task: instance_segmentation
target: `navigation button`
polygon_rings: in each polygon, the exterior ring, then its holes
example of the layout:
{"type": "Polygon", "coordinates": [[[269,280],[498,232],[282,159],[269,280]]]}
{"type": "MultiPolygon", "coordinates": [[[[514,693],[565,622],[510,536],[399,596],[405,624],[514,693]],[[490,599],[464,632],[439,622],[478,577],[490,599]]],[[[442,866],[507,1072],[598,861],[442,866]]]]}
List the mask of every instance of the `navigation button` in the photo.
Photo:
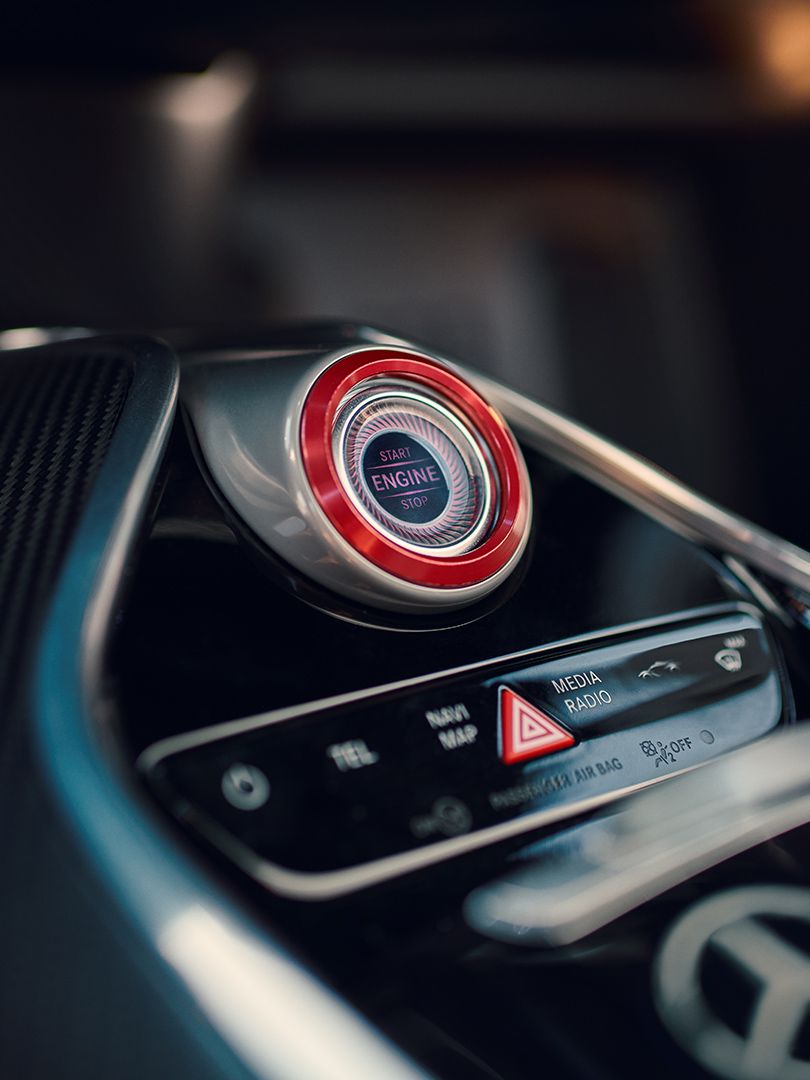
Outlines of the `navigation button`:
{"type": "Polygon", "coordinates": [[[499,697],[500,716],[501,756],[504,763],[511,764],[550,754],[573,746],[576,741],[572,735],[549,716],[507,687],[501,687],[499,697]]]}

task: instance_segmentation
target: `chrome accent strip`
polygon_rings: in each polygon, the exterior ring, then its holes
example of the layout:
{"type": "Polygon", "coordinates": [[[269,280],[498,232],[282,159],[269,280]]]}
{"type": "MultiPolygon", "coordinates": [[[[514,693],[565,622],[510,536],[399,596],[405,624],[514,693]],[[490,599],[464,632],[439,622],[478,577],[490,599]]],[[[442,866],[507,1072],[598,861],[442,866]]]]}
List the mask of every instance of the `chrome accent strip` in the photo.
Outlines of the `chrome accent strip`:
{"type": "Polygon", "coordinates": [[[735,556],[784,583],[810,592],[810,553],[728,511],[684,485],[654,465],[583,426],[486,376],[467,371],[467,377],[484,397],[499,410],[516,433],[526,444],[574,470],[620,499],[684,537],[717,551],[735,556]]]}
{"type": "MultiPolygon", "coordinates": [[[[210,817],[192,807],[184,809],[184,819],[251,877],[280,895],[305,900],[331,899],[393,878],[590,811],[702,765],[697,765],[663,776],[523,816],[464,835],[435,842],[429,846],[386,857],[336,871],[322,872],[294,871],[259,856],[210,817]]],[[[518,658],[532,661],[565,648],[605,642],[627,634],[692,622],[705,616],[707,629],[715,625],[707,620],[741,612],[750,616],[760,625],[759,613],[753,608],[741,603],[714,605],[658,619],[643,620],[603,632],[595,632],[444,671],[298,705],[173,736],[151,745],[140,756],[136,766],[147,775],[170,755],[231,736],[310,715],[336,706],[360,702],[383,694],[466,673],[489,669],[518,658]]]]}
{"type": "Polygon", "coordinates": [[[175,413],[178,376],[176,362],[165,347],[153,342],[137,364],[132,387],[103,465],[71,545],[48,618],[35,672],[34,707],[36,747],[60,810],[95,869],[152,958],[165,965],[162,978],[181,1010],[189,1011],[188,995],[212,1025],[189,1025],[214,1056],[222,1057],[223,1041],[253,1074],[263,1080],[421,1080],[426,1075],[283,950],[206,878],[188,854],[168,837],[159,820],[128,780],[123,762],[111,760],[103,729],[106,711],[100,678],[108,632],[115,613],[124,570],[140,528],[175,413]]]}
{"type": "Polygon", "coordinates": [[[748,590],[758,604],[770,615],[789,628],[793,627],[794,623],[788,611],[779,603],[766,586],[745,564],[733,556],[724,556],[724,561],[729,570],[737,577],[748,590]]]}
{"type": "Polygon", "coordinates": [[[30,326],[9,328],[0,331],[0,350],[5,351],[36,347],[56,343],[97,336],[97,332],[88,328],[78,327],[46,327],[30,326]]]}

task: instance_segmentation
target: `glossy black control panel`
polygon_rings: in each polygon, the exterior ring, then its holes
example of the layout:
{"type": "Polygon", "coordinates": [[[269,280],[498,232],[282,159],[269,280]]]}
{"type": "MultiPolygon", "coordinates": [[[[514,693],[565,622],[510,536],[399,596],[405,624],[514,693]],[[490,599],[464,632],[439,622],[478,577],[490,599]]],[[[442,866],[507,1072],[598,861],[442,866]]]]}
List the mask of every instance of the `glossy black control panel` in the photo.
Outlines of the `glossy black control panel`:
{"type": "Polygon", "coordinates": [[[546,648],[427,680],[415,681],[325,708],[290,710],[167,739],[144,752],[140,763],[151,784],[170,808],[267,885],[295,895],[332,895],[560,819],[633,788],[699,764],[768,732],[784,717],[782,686],[772,647],[756,613],[737,609],[546,648]]]}

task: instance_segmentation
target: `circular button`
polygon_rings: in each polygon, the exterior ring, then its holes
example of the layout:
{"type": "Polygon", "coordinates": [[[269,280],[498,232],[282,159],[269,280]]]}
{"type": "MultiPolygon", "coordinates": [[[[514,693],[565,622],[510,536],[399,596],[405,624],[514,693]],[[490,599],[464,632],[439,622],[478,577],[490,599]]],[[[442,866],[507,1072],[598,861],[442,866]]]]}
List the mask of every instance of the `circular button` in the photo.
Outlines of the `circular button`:
{"type": "Polygon", "coordinates": [[[221,785],[222,794],[229,804],[239,810],[248,811],[259,809],[267,802],[270,794],[270,784],[264,773],[255,766],[239,763],[235,763],[227,769],[222,778],[221,785]]]}
{"type": "Polygon", "coordinates": [[[315,378],[302,402],[299,433],[300,462],[320,514],[313,525],[333,549],[317,566],[336,591],[352,587],[368,603],[404,610],[460,606],[482,598],[507,579],[526,547],[531,521],[531,493],[526,468],[517,445],[502,418],[458,372],[426,354],[404,347],[364,346],[333,357],[315,378]]]}
{"type": "Polygon", "coordinates": [[[443,403],[418,386],[400,382],[388,384],[373,380],[358,386],[337,411],[333,439],[333,453],[344,488],[356,507],[373,526],[403,546],[439,557],[454,556],[475,546],[490,526],[493,515],[494,494],[490,473],[478,442],[461,419],[443,403]]]}

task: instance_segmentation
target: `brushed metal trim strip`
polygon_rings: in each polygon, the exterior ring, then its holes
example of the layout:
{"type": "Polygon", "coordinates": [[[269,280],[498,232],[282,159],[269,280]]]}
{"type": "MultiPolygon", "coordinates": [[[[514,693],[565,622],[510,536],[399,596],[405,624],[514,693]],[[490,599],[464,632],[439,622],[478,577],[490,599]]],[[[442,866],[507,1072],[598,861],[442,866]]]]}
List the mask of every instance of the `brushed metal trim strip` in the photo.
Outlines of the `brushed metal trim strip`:
{"type": "Polygon", "coordinates": [[[724,554],[732,555],[788,585],[810,591],[810,553],[738,516],[699,494],[654,465],[576,422],[486,376],[467,371],[467,376],[480,393],[500,411],[520,439],[533,448],[579,473],[609,492],[687,539],[724,554]]]}

